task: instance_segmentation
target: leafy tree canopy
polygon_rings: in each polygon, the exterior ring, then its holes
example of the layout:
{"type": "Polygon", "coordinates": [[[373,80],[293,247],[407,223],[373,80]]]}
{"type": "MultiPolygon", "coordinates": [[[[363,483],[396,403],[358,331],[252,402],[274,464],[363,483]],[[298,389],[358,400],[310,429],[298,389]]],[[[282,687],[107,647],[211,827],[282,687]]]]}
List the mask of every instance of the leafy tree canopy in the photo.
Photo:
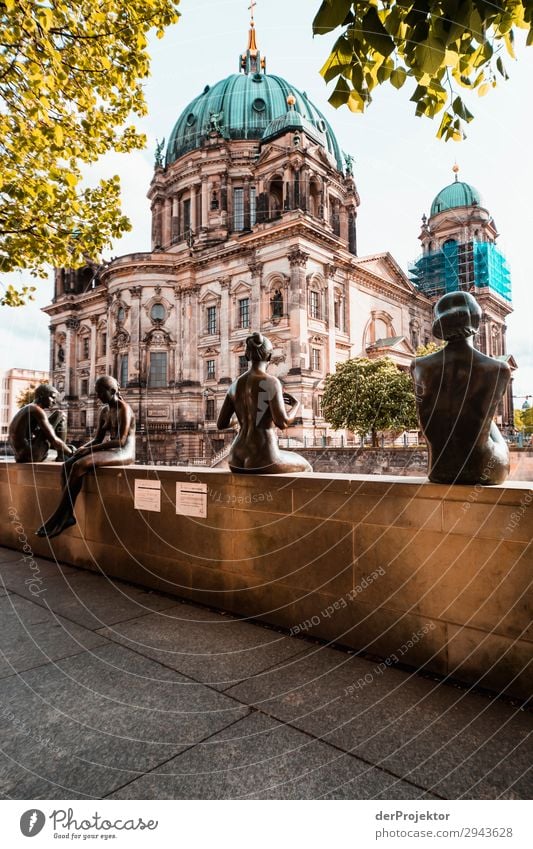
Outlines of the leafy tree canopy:
{"type": "MultiPolygon", "coordinates": [[[[153,27],[160,38],[165,27],[177,21],[179,0],[3,0],[0,4],[0,149],[0,273],[24,268],[39,276],[45,276],[45,264],[79,266],[89,257],[96,259],[104,248],[131,227],[120,211],[120,183],[116,175],[91,188],[82,187],[82,165],[94,162],[107,151],[125,152],[145,146],[145,138],[126,122],[147,112],[141,81],[149,75],[147,35],[153,27]]],[[[1,304],[18,305],[32,295],[30,286],[17,291],[13,286],[5,286],[1,304]]]]}
{"type": "Polygon", "coordinates": [[[442,349],[447,344],[444,342],[438,343],[431,341],[430,343],[424,344],[419,345],[416,349],[415,354],[416,357],[422,357],[436,352],[442,349]]]}
{"type": "Polygon", "coordinates": [[[401,430],[417,426],[417,422],[413,384],[410,375],[401,371],[388,357],[378,359],[356,358],[337,365],[336,373],[328,375],[326,379],[322,407],[324,416],[334,429],[346,428],[363,436],[371,431],[373,438],[373,444],[377,445],[377,432],[392,430],[401,430]]]}
{"type": "Polygon", "coordinates": [[[38,384],[31,384],[19,392],[16,399],[17,408],[21,408],[33,402],[35,398],[35,392],[38,384]]]}
{"type": "Polygon", "coordinates": [[[533,406],[528,408],[514,411],[514,424],[516,429],[527,434],[533,434],[533,406]]]}
{"type": "Polygon", "coordinates": [[[345,104],[354,112],[362,112],[371,101],[373,89],[387,81],[399,90],[410,77],[413,83],[411,100],[416,104],[415,115],[433,118],[442,112],[437,138],[459,140],[465,137],[464,126],[474,118],[463,100],[464,93],[483,96],[502,79],[508,79],[503,57],[515,58],[515,33],[518,28],[527,30],[527,45],[533,44],[533,0],[417,0],[369,0],[323,0],[313,23],[314,34],[323,34],[341,28],[341,33],[320,72],[327,83],[335,79],[335,87],[329,102],[336,107],[345,104]]]}

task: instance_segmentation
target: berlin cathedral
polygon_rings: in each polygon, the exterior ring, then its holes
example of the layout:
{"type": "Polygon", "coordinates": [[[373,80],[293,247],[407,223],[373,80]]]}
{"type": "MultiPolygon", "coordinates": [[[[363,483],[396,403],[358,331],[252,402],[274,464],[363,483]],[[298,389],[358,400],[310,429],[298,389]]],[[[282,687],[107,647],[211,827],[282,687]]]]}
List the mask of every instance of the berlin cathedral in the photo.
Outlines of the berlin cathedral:
{"type": "MultiPolygon", "coordinates": [[[[418,346],[431,342],[432,306],[444,292],[460,289],[474,293],[484,314],[475,346],[516,366],[506,349],[506,317],[511,311],[510,275],[498,246],[496,225],[475,188],[457,179],[438,193],[420,230],[421,254],[406,273],[388,252],[360,257],[357,242],[357,218],[360,202],[351,158],[342,152],[330,123],[303,92],[280,76],[267,73],[251,21],[247,49],[239,57],[239,72],[203,88],[178,117],[165,148],[157,148],[153,178],[148,190],[152,219],[151,251],[126,255],[76,270],[56,269],[53,301],[45,310],[50,319],[50,375],[68,407],[70,438],[83,441],[95,426],[94,382],[99,375],[114,374],[138,420],[137,456],[144,461],[177,462],[200,458],[212,463],[223,454],[231,435],[218,432],[215,422],[229,383],[246,368],[245,339],[252,331],[261,330],[275,346],[270,369],[302,404],[301,417],[289,431],[292,445],[333,435],[321,412],[325,377],[347,358],[389,356],[399,367],[408,368],[418,346]]],[[[511,389],[499,413],[500,425],[512,420],[511,389]]]]}

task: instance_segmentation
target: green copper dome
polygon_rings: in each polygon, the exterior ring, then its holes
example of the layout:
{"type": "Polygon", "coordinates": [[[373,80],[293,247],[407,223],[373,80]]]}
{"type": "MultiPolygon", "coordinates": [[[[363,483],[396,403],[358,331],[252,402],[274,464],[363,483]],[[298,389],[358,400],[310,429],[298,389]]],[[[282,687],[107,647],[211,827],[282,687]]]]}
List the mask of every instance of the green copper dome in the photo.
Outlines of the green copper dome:
{"type": "Polygon", "coordinates": [[[280,77],[263,73],[236,73],[208,87],[185,108],[174,127],[170,136],[166,153],[166,166],[190,151],[199,148],[210,131],[219,131],[225,139],[262,139],[268,129],[267,138],[271,138],[279,132],[276,119],[284,119],[279,123],[290,128],[293,124],[313,132],[314,138],[333,156],[339,171],[343,171],[343,161],[340,147],[330,126],[322,114],[303,93],[280,77]],[[294,96],[294,109],[287,104],[288,95],[294,96]]]}
{"type": "Polygon", "coordinates": [[[432,202],[430,215],[433,216],[449,209],[475,205],[481,205],[481,198],[479,193],[475,188],[468,184],[457,180],[452,183],[441,190],[432,202]]]}

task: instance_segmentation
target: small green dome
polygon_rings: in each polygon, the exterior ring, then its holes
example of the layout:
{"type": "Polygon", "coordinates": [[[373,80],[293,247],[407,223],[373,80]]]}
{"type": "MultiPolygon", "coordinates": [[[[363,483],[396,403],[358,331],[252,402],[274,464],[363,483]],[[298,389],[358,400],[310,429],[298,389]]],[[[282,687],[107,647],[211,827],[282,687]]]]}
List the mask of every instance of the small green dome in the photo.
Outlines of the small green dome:
{"type": "Polygon", "coordinates": [[[436,215],[446,210],[454,208],[476,205],[481,205],[481,198],[479,192],[473,187],[465,182],[455,181],[439,192],[433,201],[430,214],[432,216],[436,215]]]}
{"type": "Polygon", "coordinates": [[[184,110],[175,125],[170,136],[166,153],[166,166],[190,151],[199,148],[211,130],[218,129],[226,139],[265,139],[293,126],[314,131],[314,136],[333,157],[339,171],[343,171],[343,161],[340,147],[330,126],[322,114],[303,93],[280,77],[263,73],[249,74],[232,74],[212,86],[207,86],[184,110]],[[287,103],[288,95],[293,95],[295,101],[293,110],[287,103]],[[282,118],[280,126],[272,123],[282,118]]]}

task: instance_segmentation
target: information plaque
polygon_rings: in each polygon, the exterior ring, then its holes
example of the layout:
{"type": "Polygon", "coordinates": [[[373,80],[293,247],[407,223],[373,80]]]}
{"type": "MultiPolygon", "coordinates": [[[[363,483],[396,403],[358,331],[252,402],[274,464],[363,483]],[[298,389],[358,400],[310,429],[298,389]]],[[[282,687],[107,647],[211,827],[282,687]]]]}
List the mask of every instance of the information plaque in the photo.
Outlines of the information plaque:
{"type": "Polygon", "coordinates": [[[155,480],[135,479],[134,500],[134,508],[140,510],[156,512],[161,512],[161,481],[155,480]]]}
{"type": "Polygon", "coordinates": [[[201,518],[207,518],[207,484],[187,482],[178,482],[176,485],[176,514],[201,518]]]}

